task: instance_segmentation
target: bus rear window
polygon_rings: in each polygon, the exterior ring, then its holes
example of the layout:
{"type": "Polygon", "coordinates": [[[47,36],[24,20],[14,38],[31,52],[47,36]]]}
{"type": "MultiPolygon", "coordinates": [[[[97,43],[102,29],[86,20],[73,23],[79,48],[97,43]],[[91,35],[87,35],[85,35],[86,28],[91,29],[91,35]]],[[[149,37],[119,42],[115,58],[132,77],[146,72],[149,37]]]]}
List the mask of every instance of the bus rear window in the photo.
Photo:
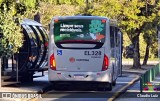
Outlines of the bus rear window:
{"type": "Polygon", "coordinates": [[[53,33],[54,35],[54,39],[55,43],[60,42],[73,42],[74,44],[74,41],[80,42],[81,40],[81,42],[85,41],[90,42],[88,41],[93,42],[91,41],[96,42],[104,43],[105,41],[105,34],[106,20],[102,19],[104,20],[90,19],[62,19],[64,20],[60,19],[62,20],[54,20],[54,29],[53,33]]]}

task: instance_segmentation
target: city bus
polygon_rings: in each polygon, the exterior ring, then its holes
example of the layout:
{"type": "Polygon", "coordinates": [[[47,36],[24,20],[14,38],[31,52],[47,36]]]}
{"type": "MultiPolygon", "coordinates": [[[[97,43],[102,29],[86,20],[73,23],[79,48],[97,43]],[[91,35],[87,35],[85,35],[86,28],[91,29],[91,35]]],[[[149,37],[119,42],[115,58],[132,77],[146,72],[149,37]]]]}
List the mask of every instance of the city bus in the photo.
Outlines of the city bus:
{"type": "Polygon", "coordinates": [[[115,86],[117,77],[121,74],[121,67],[122,57],[121,59],[122,53],[121,55],[122,47],[122,34],[117,25],[117,21],[105,17],[93,16],[64,16],[60,17],[53,17],[50,23],[49,46],[48,67],[49,67],[48,71],[48,75],[49,81],[53,83],[53,86],[58,87],[57,85],[63,84],[75,84],[81,82],[87,83],[93,85],[93,87],[96,87],[104,90],[108,90],[110,91],[112,90],[112,86],[115,86]]]}

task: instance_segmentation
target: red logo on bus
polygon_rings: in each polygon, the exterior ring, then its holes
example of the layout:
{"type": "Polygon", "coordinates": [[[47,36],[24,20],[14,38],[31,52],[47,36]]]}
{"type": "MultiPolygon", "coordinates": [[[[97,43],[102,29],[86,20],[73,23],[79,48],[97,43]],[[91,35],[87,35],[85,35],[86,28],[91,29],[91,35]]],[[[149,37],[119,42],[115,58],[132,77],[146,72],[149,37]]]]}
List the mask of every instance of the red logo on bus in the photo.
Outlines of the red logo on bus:
{"type": "Polygon", "coordinates": [[[74,57],[70,57],[72,58],[69,58],[69,60],[71,63],[75,62],[75,58],[74,57]]]}

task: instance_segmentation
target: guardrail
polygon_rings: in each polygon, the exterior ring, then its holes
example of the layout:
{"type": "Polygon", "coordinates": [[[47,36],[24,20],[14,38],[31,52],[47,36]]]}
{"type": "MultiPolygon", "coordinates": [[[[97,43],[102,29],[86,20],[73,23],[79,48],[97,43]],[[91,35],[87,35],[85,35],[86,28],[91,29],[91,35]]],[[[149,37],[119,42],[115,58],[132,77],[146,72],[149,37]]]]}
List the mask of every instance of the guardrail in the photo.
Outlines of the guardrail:
{"type": "Polygon", "coordinates": [[[160,73],[160,64],[157,64],[156,66],[147,71],[143,74],[141,75],[140,80],[140,92],[142,93],[143,92],[143,88],[150,82],[154,80],[156,76],[160,73]]]}

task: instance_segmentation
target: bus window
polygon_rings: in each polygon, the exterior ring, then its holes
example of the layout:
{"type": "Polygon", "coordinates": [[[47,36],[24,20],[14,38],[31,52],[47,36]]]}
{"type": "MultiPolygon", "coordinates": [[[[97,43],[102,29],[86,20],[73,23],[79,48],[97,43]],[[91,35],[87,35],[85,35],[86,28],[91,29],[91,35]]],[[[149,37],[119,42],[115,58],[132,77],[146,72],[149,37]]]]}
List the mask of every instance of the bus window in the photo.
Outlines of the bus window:
{"type": "Polygon", "coordinates": [[[110,26],[110,38],[111,48],[114,48],[115,44],[114,34],[115,32],[115,28],[112,26],[110,26]]]}
{"type": "Polygon", "coordinates": [[[119,28],[115,27],[115,40],[116,44],[115,42],[116,46],[117,48],[119,45],[119,40],[118,33],[118,29],[119,28]]]}
{"type": "Polygon", "coordinates": [[[105,36],[106,31],[105,28],[106,24],[105,20],[86,19],[63,19],[59,20],[55,20],[54,23],[54,27],[53,32],[54,36],[54,40],[57,46],[57,47],[61,48],[57,45],[60,41],[60,43],[88,43],[101,43],[101,47],[104,43],[106,34],[105,36]]]}

